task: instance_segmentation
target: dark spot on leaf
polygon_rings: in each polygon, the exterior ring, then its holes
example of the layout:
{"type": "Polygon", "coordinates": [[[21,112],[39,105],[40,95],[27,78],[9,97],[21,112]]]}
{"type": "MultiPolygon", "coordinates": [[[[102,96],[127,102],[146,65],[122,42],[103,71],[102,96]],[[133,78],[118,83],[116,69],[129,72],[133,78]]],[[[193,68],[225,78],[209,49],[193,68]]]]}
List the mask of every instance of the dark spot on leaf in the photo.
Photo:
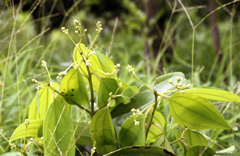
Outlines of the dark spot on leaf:
{"type": "Polygon", "coordinates": [[[64,92],[61,92],[61,94],[64,94],[64,92]]]}
{"type": "Polygon", "coordinates": [[[71,90],[74,91],[74,89],[71,90]]]}
{"type": "Polygon", "coordinates": [[[165,149],[163,149],[163,152],[171,156],[176,156],[174,154],[170,152],[165,149]]]}
{"type": "Polygon", "coordinates": [[[66,90],[64,89],[63,89],[64,91],[66,90]]]}
{"type": "Polygon", "coordinates": [[[151,146],[146,146],[148,147],[144,147],[144,149],[151,149],[151,146]]]}
{"type": "Polygon", "coordinates": [[[94,132],[94,130],[90,131],[93,132],[94,132]]]}
{"type": "Polygon", "coordinates": [[[65,96],[68,96],[68,94],[65,94],[65,96]]]}
{"type": "Polygon", "coordinates": [[[96,132],[98,131],[96,130],[95,130],[96,132]]]}
{"type": "Polygon", "coordinates": [[[130,148],[136,149],[140,149],[140,147],[138,146],[133,146],[130,148]]]}
{"type": "Polygon", "coordinates": [[[102,136],[99,137],[102,138],[102,136]]]}
{"type": "Polygon", "coordinates": [[[72,93],[71,96],[74,96],[72,93]]]}

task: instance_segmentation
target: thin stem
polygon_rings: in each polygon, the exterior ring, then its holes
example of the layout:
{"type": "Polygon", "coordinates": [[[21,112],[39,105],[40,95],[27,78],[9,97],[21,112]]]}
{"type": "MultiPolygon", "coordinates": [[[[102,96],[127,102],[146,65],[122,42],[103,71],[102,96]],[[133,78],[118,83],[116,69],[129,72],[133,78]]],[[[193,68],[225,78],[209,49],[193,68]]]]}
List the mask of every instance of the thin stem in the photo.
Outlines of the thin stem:
{"type": "Polygon", "coordinates": [[[88,113],[91,114],[91,112],[77,103],[66,96],[62,94],[53,87],[49,85],[48,85],[53,91],[62,96],[71,102],[79,107],[84,110],[88,113]]]}
{"type": "Polygon", "coordinates": [[[145,83],[138,77],[137,76],[135,73],[132,73],[135,78],[139,81],[146,87],[150,90],[152,90],[150,91],[154,93],[155,91],[152,89],[145,83]]]}
{"type": "Polygon", "coordinates": [[[98,32],[94,39],[89,49],[89,53],[92,48],[99,35],[99,34],[98,32]]]}
{"type": "Polygon", "coordinates": [[[192,87],[194,87],[194,55],[195,55],[194,51],[194,47],[195,43],[194,45],[195,41],[194,43],[195,39],[195,28],[193,29],[192,42],[192,61],[191,65],[192,79],[191,77],[192,81],[192,87]]]}
{"type": "Polygon", "coordinates": [[[155,101],[151,115],[146,129],[146,135],[145,133],[146,139],[151,125],[152,123],[153,117],[158,104],[158,94],[156,90],[154,90],[154,92],[153,92],[155,97],[155,101]]]}
{"type": "Polygon", "coordinates": [[[185,128],[182,133],[180,137],[176,140],[170,143],[170,145],[182,140],[184,137],[185,133],[187,129],[185,128]]]}
{"type": "Polygon", "coordinates": [[[181,1],[182,0],[178,0],[178,1],[182,7],[187,16],[188,19],[191,25],[192,29],[194,29],[194,26],[192,21],[185,7],[181,1]]]}

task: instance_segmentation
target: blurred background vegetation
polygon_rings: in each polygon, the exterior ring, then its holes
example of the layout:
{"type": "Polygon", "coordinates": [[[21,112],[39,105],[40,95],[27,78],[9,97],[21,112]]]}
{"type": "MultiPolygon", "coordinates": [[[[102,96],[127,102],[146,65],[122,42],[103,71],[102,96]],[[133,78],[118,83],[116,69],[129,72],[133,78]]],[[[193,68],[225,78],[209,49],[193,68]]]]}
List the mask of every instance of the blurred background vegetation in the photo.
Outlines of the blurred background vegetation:
{"type": "MultiPolygon", "coordinates": [[[[187,78],[191,80],[191,76],[193,73],[193,79],[195,86],[203,85],[215,87],[220,87],[230,91],[239,92],[237,87],[240,76],[240,30],[239,1],[226,6],[222,5],[232,1],[226,0],[194,0],[182,1],[195,27],[203,18],[204,20],[196,29],[194,48],[194,67],[192,72],[192,51],[193,29],[187,16],[182,7],[177,0],[116,0],[114,1],[104,0],[13,0],[2,0],[0,3],[0,86],[1,99],[0,108],[0,128],[10,130],[5,133],[6,136],[10,137],[15,127],[26,119],[29,105],[35,94],[35,87],[37,86],[30,81],[34,78],[46,82],[48,81],[46,70],[40,65],[43,59],[47,61],[50,72],[55,82],[57,74],[62,71],[72,63],[72,54],[74,45],[67,36],[61,32],[61,27],[65,27],[69,29],[69,33],[76,43],[80,39],[74,32],[74,19],[79,20],[84,28],[88,29],[87,34],[83,41],[86,46],[89,46],[96,35],[95,30],[97,21],[101,21],[103,26],[103,30],[95,45],[98,49],[108,56],[111,57],[115,64],[120,63],[121,67],[119,78],[129,84],[140,84],[127,73],[125,69],[128,63],[136,68],[136,72],[141,79],[150,85],[154,82],[155,78],[165,73],[174,72],[179,71],[185,73],[187,78]],[[206,18],[205,17],[212,11],[219,7],[221,8],[206,18]]],[[[7,141],[6,144],[0,146],[0,153],[7,150],[7,141]]]]}

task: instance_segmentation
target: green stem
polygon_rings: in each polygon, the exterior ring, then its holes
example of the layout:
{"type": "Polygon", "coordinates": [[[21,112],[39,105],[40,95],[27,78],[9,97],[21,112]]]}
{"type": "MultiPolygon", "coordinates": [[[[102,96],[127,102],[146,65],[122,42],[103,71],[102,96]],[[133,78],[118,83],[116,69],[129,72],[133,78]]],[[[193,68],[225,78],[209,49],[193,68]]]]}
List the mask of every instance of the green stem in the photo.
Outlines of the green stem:
{"type": "Polygon", "coordinates": [[[150,90],[151,90],[151,93],[152,91],[155,95],[155,91],[152,89],[145,83],[139,78],[137,77],[135,73],[132,73],[135,78],[139,81],[146,87],[150,90]]]}
{"type": "Polygon", "coordinates": [[[176,140],[170,143],[170,145],[182,140],[184,137],[185,133],[187,129],[185,128],[180,137],[176,140]]]}
{"type": "Polygon", "coordinates": [[[150,117],[146,130],[146,135],[145,133],[146,139],[151,125],[152,123],[153,118],[158,102],[158,94],[156,90],[153,90],[153,91],[155,98],[155,104],[154,102],[153,110],[150,117]]]}
{"type": "Polygon", "coordinates": [[[91,112],[77,103],[66,96],[62,94],[53,87],[49,85],[48,85],[53,91],[62,96],[71,102],[79,107],[84,110],[88,113],[91,114],[91,112]]]}
{"type": "Polygon", "coordinates": [[[88,76],[89,85],[91,93],[91,101],[90,99],[91,105],[91,117],[93,117],[94,113],[94,94],[92,80],[92,74],[91,74],[89,66],[87,66],[87,69],[89,77],[88,76]]]}

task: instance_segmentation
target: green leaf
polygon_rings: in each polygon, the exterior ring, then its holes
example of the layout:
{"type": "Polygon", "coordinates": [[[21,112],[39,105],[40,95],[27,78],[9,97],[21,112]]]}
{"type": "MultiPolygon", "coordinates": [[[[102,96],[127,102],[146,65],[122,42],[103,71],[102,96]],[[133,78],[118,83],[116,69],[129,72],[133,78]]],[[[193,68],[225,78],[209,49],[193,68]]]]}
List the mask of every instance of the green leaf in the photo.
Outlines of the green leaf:
{"type": "Polygon", "coordinates": [[[216,154],[210,147],[200,146],[193,146],[195,147],[190,147],[192,148],[188,149],[187,154],[186,156],[200,156],[198,155],[205,156],[212,156],[216,154]]]}
{"type": "Polygon", "coordinates": [[[64,96],[58,95],[57,94],[56,100],[57,100],[63,104],[65,105],[65,109],[70,115],[71,111],[71,105],[65,101],[66,100],[62,97],[64,96]]]}
{"type": "Polygon", "coordinates": [[[75,130],[76,126],[77,126],[76,132],[75,133],[76,143],[82,145],[93,146],[93,143],[91,139],[90,132],[90,125],[86,123],[80,122],[78,125],[75,121],[73,124],[75,130]]]}
{"type": "Polygon", "coordinates": [[[66,99],[67,102],[71,104],[73,104],[71,100],[77,103],[78,105],[82,105],[89,104],[89,97],[87,92],[86,85],[85,84],[82,76],[78,69],[74,69],[70,71],[69,71],[66,76],[62,79],[60,86],[60,88],[61,94],[65,95],[67,98],[72,99],[70,100],[66,99]]]}
{"type": "Polygon", "coordinates": [[[120,149],[105,155],[106,156],[177,156],[174,153],[170,152],[167,150],[163,148],[155,146],[134,146],[130,147],[122,148],[120,149]]]}
{"type": "MultiPolygon", "coordinates": [[[[51,88],[47,86],[43,87],[45,88],[39,90],[34,98],[31,103],[30,106],[29,110],[29,114],[28,119],[31,120],[40,119],[44,119],[45,115],[46,112],[48,108],[53,101],[54,97],[53,96],[53,92],[51,88]]],[[[51,84],[57,91],[59,87],[57,83],[53,83],[51,84]]],[[[56,97],[56,94],[55,95],[56,97]]]]}
{"type": "Polygon", "coordinates": [[[195,88],[191,89],[188,89],[184,91],[186,92],[198,95],[210,100],[219,101],[223,101],[236,102],[240,103],[240,96],[239,96],[236,94],[226,91],[218,89],[204,88],[195,88]]]}
{"type": "Polygon", "coordinates": [[[189,93],[181,93],[177,92],[172,95],[169,100],[169,106],[171,114],[173,118],[179,125],[183,127],[184,127],[186,124],[188,129],[193,129],[197,130],[206,129],[213,129],[218,128],[225,129],[229,129],[231,128],[224,118],[223,117],[218,111],[209,101],[204,98],[200,96],[189,93]]]}
{"type": "Polygon", "coordinates": [[[145,126],[144,113],[136,118],[136,121],[139,121],[140,123],[139,125],[135,125],[135,122],[132,116],[131,117],[126,119],[126,120],[123,124],[119,133],[119,144],[121,148],[129,146],[140,146],[145,145],[145,126]]]}
{"type": "MultiPolygon", "coordinates": [[[[94,52],[87,49],[84,44],[77,44],[78,48],[76,47],[75,46],[73,57],[73,59],[75,63],[75,67],[77,67],[77,65],[81,60],[80,68],[80,72],[88,76],[88,74],[86,66],[80,53],[78,49],[80,49],[84,56],[90,61],[89,63],[91,64],[90,68],[90,72],[93,73],[92,78],[93,86],[94,90],[98,91],[99,89],[100,81],[99,77],[103,78],[106,77],[110,77],[101,72],[102,71],[106,73],[112,73],[114,65],[112,61],[100,52],[96,50],[94,52]]],[[[113,78],[117,78],[115,74],[114,76],[110,76],[113,78]]],[[[88,84],[88,81],[85,77],[84,79],[88,84]]]]}
{"type": "MultiPolygon", "coordinates": [[[[131,100],[131,102],[126,105],[122,104],[117,105],[111,112],[113,118],[130,112],[132,108],[137,108],[142,109],[154,103],[154,95],[150,90],[145,88],[146,87],[141,87],[140,90],[140,92],[134,96],[131,100]]],[[[188,83],[184,77],[184,74],[179,72],[174,72],[176,73],[171,73],[161,76],[157,78],[156,79],[154,86],[150,88],[157,90],[155,91],[160,92],[164,92],[170,89],[172,86],[169,82],[170,78],[172,80],[174,84],[176,83],[176,79],[177,77],[181,77],[184,85],[185,84],[188,83]]]]}
{"type": "MultiPolygon", "coordinates": [[[[156,141],[156,139],[160,137],[162,133],[163,133],[161,129],[160,129],[156,126],[152,124],[149,130],[147,138],[147,142],[148,142],[152,143],[156,141]]],[[[163,130],[165,127],[165,120],[161,113],[157,111],[155,111],[153,119],[153,121],[162,127],[163,130]]],[[[150,117],[152,113],[152,111],[150,111],[147,115],[146,120],[145,118],[145,122],[147,125],[150,119],[150,117]]]]}
{"type": "Polygon", "coordinates": [[[93,117],[90,126],[90,132],[91,138],[93,142],[96,141],[96,148],[99,153],[102,154],[102,155],[110,152],[116,150],[116,140],[115,133],[113,125],[112,120],[110,113],[110,110],[106,107],[97,112],[93,117]]]}
{"type": "Polygon", "coordinates": [[[156,141],[153,145],[154,146],[158,146],[162,147],[170,152],[174,153],[174,152],[170,144],[164,134],[162,134],[156,141]]]}
{"type": "Polygon", "coordinates": [[[44,155],[58,155],[71,156],[75,155],[75,142],[74,144],[75,136],[74,131],[71,119],[69,115],[65,109],[65,105],[60,102],[60,101],[56,100],[55,99],[53,103],[52,103],[47,111],[44,121],[43,127],[44,149],[44,155]]]}
{"type": "Polygon", "coordinates": [[[25,123],[22,124],[17,127],[13,133],[10,139],[12,141],[22,138],[27,137],[39,137],[39,138],[43,136],[42,131],[43,125],[43,121],[42,119],[39,119],[35,120],[30,120],[30,124],[29,124],[26,132],[26,127],[25,123]]]}
{"type": "MultiPolygon", "coordinates": [[[[200,133],[196,131],[192,130],[186,130],[185,133],[184,137],[184,141],[189,147],[198,146],[208,146],[208,142],[204,136],[200,133]]],[[[179,138],[183,130],[181,130],[179,129],[177,133],[178,133],[178,136],[179,138]]]]}
{"type": "Polygon", "coordinates": [[[98,104],[99,108],[106,106],[109,99],[110,98],[109,94],[111,91],[113,96],[116,92],[116,95],[120,95],[119,96],[114,98],[115,100],[115,105],[116,105],[123,102],[123,103],[127,104],[126,103],[130,102],[131,97],[133,97],[137,92],[138,94],[138,88],[135,86],[130,86],[130,87],[125,83],[119,80],[111,78],[102,78],[99,89],[98,96],[98,104]],[[119,87],[119,83],[122,83],[122,87],[119,87]]]}

